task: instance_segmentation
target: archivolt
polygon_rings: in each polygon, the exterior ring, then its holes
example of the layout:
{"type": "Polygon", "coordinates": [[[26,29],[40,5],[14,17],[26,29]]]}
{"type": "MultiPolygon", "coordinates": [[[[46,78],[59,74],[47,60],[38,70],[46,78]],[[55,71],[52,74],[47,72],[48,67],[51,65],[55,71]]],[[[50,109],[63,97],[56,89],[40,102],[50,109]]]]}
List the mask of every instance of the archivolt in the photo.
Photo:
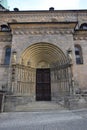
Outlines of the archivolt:
{"type": "Polygon", "coordinates": [[[30,46],[22,53],[20,61],[22,63],[23,60],[23,64],[26,65],[27,65],[28,62],[30,62],[31,67],[36,68],[40,67],[38,65],[38,64],[43,63],[47,64],[48,65],[44,67],[47,67],[49,64],[49,68],[51,64],[56,63],[56,62],[60,64],[64,64],[65,61],[66,63],[66,57],[62,50],[58,47],[55,45],[48,43],[38,43],[34,44],[30,46]]]}

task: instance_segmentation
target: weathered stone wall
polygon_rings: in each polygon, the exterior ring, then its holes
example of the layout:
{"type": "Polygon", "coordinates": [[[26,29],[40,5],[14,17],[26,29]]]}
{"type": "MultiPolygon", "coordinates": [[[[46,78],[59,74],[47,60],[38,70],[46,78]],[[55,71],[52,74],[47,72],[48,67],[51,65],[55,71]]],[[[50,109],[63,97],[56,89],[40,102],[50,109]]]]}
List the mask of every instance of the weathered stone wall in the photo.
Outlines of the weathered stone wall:
{"type": "MultiPolygon", "coordinates": [[[[61,31],[55,28],[53,31],[54,32],[47,31],[47,29],[43,27],[43,31],[40,27],[38,31],[33,28],[28,29],[22,27],[22,30],[20,27],[19,29],[17,28],[13,31],[10,32],[10,35],[8,32],[4,34],[3,35],[1,31],[0,34],[0,64],[3,64],[4,62],[5,51],[4,49],[7,45],[11,45],[12,43],[12,51],[14,51],[14,49],[17,53],[17,64],[18,62],[19,64],[21,55],[25,50],[27,48],[31,45],[37,43],[43,42],[44,43],[50,43],[56,45],[66,54],[67,49],[71,48],[73,53],[73,68],[74,78],[75,82],[78,82],[80,88],[81,87],[87,88],[87,84],[86,79],[87,75],[86,71],[87,61],[87,52],[86,50],[87,46],[86,41],[87,43],[87,39],[82,39],[83,36],[82,35],[78,36],[81,38],[79,39],[74,39],[73,35],[75,35],[74,28],[70,30],[68,29],[69,32],[67,32],[67,27],[66,29],[62,29],[61,31]],[[83,54],[83,64],[79,65],[76,65],[75,60],[74,48],[74,44],[78,44],[81,45],[83,54]],[[11,36],[12,34],[12,38],[11,40],[11,36]]],[[[81,24],[81,23],[85,23],[87,20],[87,11],[78,11],[78,10],[76,11],[36,11],[29,11],[22,12],[24,11],[14,12],[7,11],[5,12],[0,12],[0,24],[7,24],[13,22],[25,22],[25,24],[27,24],[26,22],[78,22],[78,24],[76,26],[77,30],[81,24]]],[[[6,83],[8,79],[7,72],[8,68],[7,68],[4,66],[0,68],[0,82],[2,87],[2,82],[6,83]]],[[[50,29],[49,27],[48,30],[50,29]]]]}
{"type": "Polygon", "coordinates": [[[0,32],[0,89],[2,89],[3,87],[4,90],[7,89],[8,85],[7,87],[8,83],[8,78],[9,70],[9,66],[4,64],[5,57],[5,53],[6,47],[10,46],[11,48],[11,34],[8,32],[0,32]]]}
{"type": "MultiPolygon", "coordinates": [[[[76,64],[75,62],[74,67],[75,75],[74,73],[75,81],[77,81],[78,83],[79,88],[83,88],[82,87],[86,89],[87,89],[87,85],[86,80],[87,74],[86,70],[87,64],[87,43],[86,45],[87,40],[83,38],[83,39],[80,40],[80,39],[75,40],[74,43],[80,45],[82,49],[83,60],[83,64],[76,64]]],[[[79,38],[80,38],[80,37],[79,36],[79,38]]]]}
{"type": "Polygon", "coordinates": [[[66,52],[70,47],[73,51],[73,58],[74,56],[74,43],[72,34],[58,34],[60,35],[56,34],[52,35],[51,34],[47,35],[40,35],[42,34],[38,35],[33,34],[35,35],[28,35],[22,34],[24,35],[13,35],[12,48],[13,51],[14,49],[17,53],[17,63],[19,63],[21,55],[25,50],[26,49],[31,45],[37,43],[41,43],[42,41],[43,45],[45,43],[50,43],[58,46],[65,54],[66,56],[66,52]]]}
{"type": "MultiPolygon", "coordinates": [[[[17,106],[22,106],[20,107],[25,106],[30,102],[35,101],[35,98],[31,96],[27,95],[29,96],[22,96],[24,95],[20,96],[18,96],[12,95],[14,96],[10,95],[6,95],[4,99],[4,100],[3,112],[13,112],[14,111],[15,113],[17,106]]],[[[19,109],[19,111],[20,111],[20,110],[19,109]]]]}

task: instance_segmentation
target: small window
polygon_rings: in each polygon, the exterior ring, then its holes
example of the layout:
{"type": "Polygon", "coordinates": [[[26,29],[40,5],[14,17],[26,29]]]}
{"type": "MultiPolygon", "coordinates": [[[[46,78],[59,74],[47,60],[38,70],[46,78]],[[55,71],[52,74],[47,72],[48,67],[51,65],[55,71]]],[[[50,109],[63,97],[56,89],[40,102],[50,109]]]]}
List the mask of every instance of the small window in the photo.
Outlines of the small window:
{"type": "Polygon", "coordinates": [[[1,25],[1,31],[9,31],[10,30],[8,26],[6,25],[1,25]]]}
{"type": "Polygon", "coordinates": [[[87,23],[83,23],[82,25],[81,23],[80,29],[87,30],[87,23]]]}
{"type": "Polygon", "coordinates": [[[83,64],[83,63],[82,50],[80,46],[79,45],[75,45],[75,54],[76,60],[76,64],[83,64]]]}
{"type": "Polygon", "coordinates": [[[11,49],[10,47],[7,47],[5,53],[5,59],[4,63],[5,65],[9,65],[10,61],[11,49]]]}

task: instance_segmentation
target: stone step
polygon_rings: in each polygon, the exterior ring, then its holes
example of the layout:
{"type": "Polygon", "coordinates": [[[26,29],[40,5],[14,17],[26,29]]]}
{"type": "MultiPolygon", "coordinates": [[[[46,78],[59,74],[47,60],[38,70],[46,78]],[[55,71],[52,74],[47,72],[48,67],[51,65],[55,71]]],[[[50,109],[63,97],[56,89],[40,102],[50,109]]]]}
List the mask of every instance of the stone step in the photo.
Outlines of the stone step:
{"type": "Polygon", "coordinates": [[[15,111],[24,111],[22,112],[29,111],[45,111],[49,110],[47,111],[52,110],[64,110],[66,109],[57,103],[50,101],[39,101],[37,102],[29,102],[29,103],[25,105],[21,105],[17,106],[15,111]]]}

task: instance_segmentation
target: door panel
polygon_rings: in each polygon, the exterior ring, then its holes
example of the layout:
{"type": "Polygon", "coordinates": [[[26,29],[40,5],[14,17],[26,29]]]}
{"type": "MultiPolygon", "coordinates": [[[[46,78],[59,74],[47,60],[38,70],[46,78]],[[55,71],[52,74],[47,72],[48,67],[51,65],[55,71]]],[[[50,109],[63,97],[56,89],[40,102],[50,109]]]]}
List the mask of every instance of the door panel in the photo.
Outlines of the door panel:
{"type": "Polygon", "coordinates": [[[50,69],[37,69],[36,74],[36,100],[39,101],[47,101],[51,100],[51,92],[50,79],[50,69]]]}

